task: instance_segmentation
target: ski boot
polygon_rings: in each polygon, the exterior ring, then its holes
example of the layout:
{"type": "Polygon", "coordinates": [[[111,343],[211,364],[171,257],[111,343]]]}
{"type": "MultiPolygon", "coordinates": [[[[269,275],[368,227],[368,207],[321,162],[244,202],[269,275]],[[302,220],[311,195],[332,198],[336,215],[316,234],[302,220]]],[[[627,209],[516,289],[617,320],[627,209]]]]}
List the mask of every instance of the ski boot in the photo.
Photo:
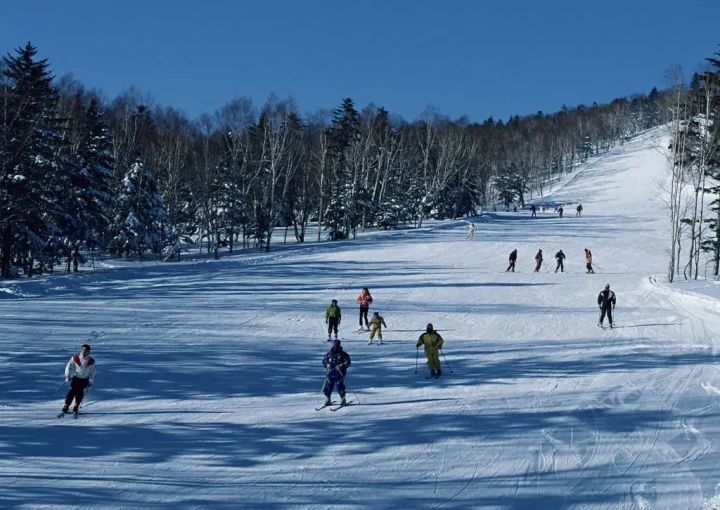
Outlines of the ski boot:
{"type": "Polygon", "coordinates": [[[79,407],[77,406],[76,405],[73,409],[72,414],[73,414],[73,418],[76,419],[78,418],[79,411],[79,407]]]}
{"type": "Polygon", "coordinates": [[[347,402],[345,397],[343,396],[341,399],[340,405],[342,406],[347,405],[347,402]]]}
{"type": "Polygon", "coordinates": [[[330,406],[332,403],[331,398],[329,397],[327,397],[324,403],[324,406],[330,406]]]}

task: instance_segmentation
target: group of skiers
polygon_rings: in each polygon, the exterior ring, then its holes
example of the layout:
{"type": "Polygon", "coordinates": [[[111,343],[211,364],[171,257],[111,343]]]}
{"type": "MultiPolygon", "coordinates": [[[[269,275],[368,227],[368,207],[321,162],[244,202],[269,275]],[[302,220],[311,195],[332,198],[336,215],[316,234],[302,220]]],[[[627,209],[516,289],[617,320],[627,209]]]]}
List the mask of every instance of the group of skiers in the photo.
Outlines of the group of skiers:
{"type": "MultiPolygon", "coordinates": [[[[345,380],[351,361],[350,355],[343,349],[341,341],[338,337],[338,327],[343,315],[336,299],[332,299],[325,313],[325,321],[328,326],[328,336],[327,341],[332,341],[331,349],[323,357],[322,363],[326,370],[326,378],[321,392],[325,395],[324,407],[332,404],[331,397],[332,392],[335,387],[341,399],[340,406],[347,406],[345,380]]],[[[359,306],[359,330],[370,332],[368,344],[372,344],[376,335],[379,345],[383,345],[382,331],[383,327],[387,328],[387,324],[379,312],[375,311],[368,321],[369,306],[374,301],[368,288],[363,288],[356,300],[359,306]]],[[[417,350],[423,345],[431,378],[439,378],[442,373],[438,350],[442,349],[443,337],[434,329],[432,324],[427,324],[425,332],[420,335],[416,344],[417,350]]]]}
{"type": "MultiPolygon", "coordinates": [[[[564,260],[567,258],[561,248],[555,255],[556,263],[555,273],[559,272],[564,272],[564,260]]],[[[509,264],[505,272],[515,272],[515,268],[518,255],[517,249],[513,249],[508,256],[509,264]]],[[[592,254],[589,249],[585,248],[586,273],[594,273],[592,266],[592,254]]],[[[535,265],[534,272],[539,272],[543,262],[543,254],[542,249],[539,249],[534,258],[536,263],[535,265]]]]}
{"type": "MultiPolygon", "coordinates": [[[[330,350],[324,355],[322,363],[326,370],[326,376],[322,391],[325,397],[324,407],[332,404],[331,397],[332,392],[335,388],[341,399],[340,406],[347,406],[345,378],[351,363],[351,356],[342,348],[342,341],[337,337],[342,315],[337,299],[333,299],[325,312],[325,320],[328,327],[328,342],[334,337],[330,350]]],[[[70,387],[58,418],[68,413],[71,405],[74,417],[78,416],[79,408],[88,389],[92,386],[96,369],[95,359],[90,354],[91,347],[87,343],[82,345],[79,355],[72,355],[65,368],[65,378],[70,387]]],[[[434,328],[430,322],[416,342],[416,349],[423,347],[431,377],[437,379],[442,373],[440,354],[444,341],[441,335],[434,328]]],[[[387,326],[383,317],[376,311],[368,321],[369,307],[373,300],[368,288],[363,288],[357,299],[359,307],[359,322],[360,330],[370,331],[368,344],[372,344],[375,336],[382,345],[382,328],[387,326]]],[[[596,299],[601,312],[598,326],[604,327],[604,320],[607,315],[610,327],[613,328],[613,313],[616,303],[615,293],[610,290],[610,285],[607,283],[596,299]]],[[[561,249],[556,256],[558,263],[558,269],[562,270],[564,255],[561,249]]],[[[513,250],[510,256],[512,270],[517,258],[517,250],[513,250]]],[[[542,261],[541,249],[539,253],[540,259],[536,271],[542,261]]],[[[588,265],[591,271],[591,261],[588,265]]]]}
{"type": "MultiPolygon", "coordinates": [[[[537,207],[534,203],[530,205],[531,218],[537,218],[537,207]]],[[[583,215],[582,214],[583,208],[582,204],[578,204],[576,208],[576,217],[583,215]]],[[[564,209],[562,205],[555,208],[555,212],[557,212],[559,217],[563,217],[564,209]]],[[[545,206],[542,206],[542,211],[545,212],[545,206]]],[[[516,211],[516,208],[513,209],[516,211]]]]}
{"type": "MultiPolygon", "coordinates": [[[[379,344],[383,344],[382,328],[387,326],[384,319],[378,312],[374,312],[370,320],[368,319],[369,307],[373,300],[368,288],[363,288],[356,300],[359,306],[359,330],[362,331],[364,324],[365,331],[370,332],[368,344],[372,344],[376,335],[378,338],[379,344]]],[[[333,299],[325,312],[325,321],[328,327],[328,341],[332,340],[332,336],[334,333],[334,339],[338,341],[338,329],[342,316],[341,310],[336,299],[333,299]]]]}

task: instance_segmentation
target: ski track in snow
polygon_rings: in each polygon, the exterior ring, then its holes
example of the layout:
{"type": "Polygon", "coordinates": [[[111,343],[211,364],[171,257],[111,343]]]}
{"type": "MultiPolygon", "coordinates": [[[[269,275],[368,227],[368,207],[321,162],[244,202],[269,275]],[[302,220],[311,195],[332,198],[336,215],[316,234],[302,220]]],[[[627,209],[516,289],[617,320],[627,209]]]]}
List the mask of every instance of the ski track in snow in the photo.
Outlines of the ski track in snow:
{"type": "Polygon", "coordinates": [[[44,280],[11,282],[0,289],[1,396],[0,401],[0,506],[4,508],[394,508],[633,509],[720,508],[719,451],[720,372],[714,361],[720,347],[719,302],[663,283],[666,223],[658,186],[667,173],[657,129],[594,159],[545,199],[582,201],[584,216],[558,218],[549,211],[532,220],[527,212],[489,214],[476,219],[476,238],[467,241],[465,221],[429,222],[423,229],[362,234],[356,241],[276,248],[274,253],[226,257],[219,261],[120,267],[44,280]],[[320,361],[327,348],[323,311],[334,297],[343,309],[341,335],[353,361],[347,377],[348,397],[361,403],[335,412],[315,411],[324,374],[320,361]],[[66,387],[60,387],[65,361],[88,339],[98,362],[98,377],[78,420],[56,418],[66,387]],[[444,336],[443,378],[428,381],[422,352],[415,375],[415,340],[430,321],[444,336]],[[369,287],[375,300],[371,311],[380,311],[387,321],[383,346],[367,345],[368,333],[357,334],[356,296],[362,286],[369,287]],[[597,328],[596,295],[608,281],[619,296],[615,330],[597,328]],[[592,249],[598,274],[584,274],[584,247],[592,249]],[[554,253],[561,248],[568,255],[565,273],[554,273],[554,253]],[[516,273],[504,273],[511,249],[520,251],[516,273]],[[534,254],[541,247],[546,258],[542,272],[532,273],[534,254]]]}

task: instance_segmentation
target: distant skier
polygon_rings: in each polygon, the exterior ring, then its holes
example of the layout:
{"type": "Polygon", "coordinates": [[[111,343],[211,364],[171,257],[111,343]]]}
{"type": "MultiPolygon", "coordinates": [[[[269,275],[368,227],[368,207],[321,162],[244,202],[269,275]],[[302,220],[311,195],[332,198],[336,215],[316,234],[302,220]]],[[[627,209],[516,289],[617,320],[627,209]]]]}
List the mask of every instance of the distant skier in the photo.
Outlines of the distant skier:
{"type": "Polygon", "coordinates": [[[424,347],[424,351],[427,358],[427,364],[430,370],[431,377],[435,378],[439,378],[441,374],[441,367],[439,355],[439,350],[442,349],[443,343],[443,339],[440,334],[434,331],[433,325],[430,322],[426,327],[426,332],[420,335],[415,348],[419,348],[422,344],[424,347]]]}
{"type": "Polygon", "coordinates": [[[536,206],[533,204],[532,203],[530,208],[531,212],[531,218],[536,218],[536,206]]]}
{"type": "Polygon", "coordinates": [[[578,204],[578,205],[576,208],[576,217],[581,216],[582,214],[583,208],[582,204],[578,204]]]}
{"type": "Polygon", "coordinates": [[[590,250],[586,248],[587,249],[584,249],[585,253],[586,271],[587,275],[588,274],[594,273],[594,270],[592,266],[592,254],[590,250]]]}
{"type": "Polygon", "coordinates": [[[357,302],[359,305],[359,329],[362,330],[363,328],[363,319],[364,321],[365,329],[369,331],[368,315],[369,307],[373,300],[368,288],[363,288],[361,292],[357,298],[357,302]]]}
{"type": "Polygon", "coordinates": [[[332,404],[331,399],[332,390],[337,386],[337,391],[341,399],[340,405],[347,405],[345,397],[346,392],[345,379],[347,370],[351,363],[351,359],[348,353],[343,350],[340,340],[333,341],[330,351],[325,354],[322,363],[326,370],[326,377],[322,392],[326,398],[324,405],[328,406],[332,404]]]}
{"type": "Polygon", "coordinates": [[[79,241],[74,244],[72,255],[73,272],[78,272],[78,268],[79,264],[84,263],[84,261],[80,253],[80,243],[79,241]]]}
{"type": "Polygon", "coordinates": [[[616,297],[614,292],[610,290],[610,285],[606,283],[604,290],[599,293],[597,301],[600,311],[600,318],[598,326],[603,327],[604,319],[606,315],[610,324],[610,328],[613,329],[613,313],[616,303],[616,297]]]}
{"type": "Polygon", "coordinates": [[[468,228],[468,234],[466,238],[467,239],[473,239],[475,231],[476,231],[476,227],[474,223],[470,223],[467,228],[468,228]]]}
{"type": "Polygon", "coordinates": [[[515,272],[515,266],[517,259],[517,249],[513,249],[510,254],[509,257],[509,265],[507,269],[506,268],[506,272],[510,271],[515,272]]]}
{"type": "Polygon", "coordinates": [[[65,368],[65,374],[66,382],[71,386],[66,396],[61,415],[67,413],[71,404],[74,399],[73,414],[76,418],[79,411],[79,407],[84,397],[86,390],[92,386],[96,370],[94,358],[89,355],[91,348],[89,344],[83,344],[80,353],[71,357],[65,368]]]}
{"type": "Polygon", "coordinates": [[[543,256],[542,251],[543,250],[539,249],[535,257],[536,265],[534,271],[535,272],[539,272],[543,261],[543,256]]]}
{"type": "Polygon", "coordinates": [[[555,273],[557,273],[559,269],[562,272],[564,272],[564,260],[566,256],[561,249],[555,255],[555,257],[557,261],[557,265],[555,271],[555,273]]]}
{"type": "Polygon", "coordinates": [[[374,338],[377,334],[379,340],[379,344],[383,343],[382,331],[382,327],[387,327],[383,317],[377,312],[375,312],[369,322],[371,330],[368,344],[372,344],[374,338]]]}
{"type": "Polygon", "coordinates": [[[562,206],[560,206],[557,211],[559,215],[559,217],[563,218],[563,214],[564,210],[562,206]]]}
{"type": "Polygon", "coordinates": [[[330,305],[326,310],[325,315],[325,321],[328,326],[328,341],[332,340],[331,339],[331,333],[334,332],[335,338],[337,341],[338,337],[338,328],[340,324],[342,315],[341,310],[338,304],[337,300],[333,299],[330,305]]]}

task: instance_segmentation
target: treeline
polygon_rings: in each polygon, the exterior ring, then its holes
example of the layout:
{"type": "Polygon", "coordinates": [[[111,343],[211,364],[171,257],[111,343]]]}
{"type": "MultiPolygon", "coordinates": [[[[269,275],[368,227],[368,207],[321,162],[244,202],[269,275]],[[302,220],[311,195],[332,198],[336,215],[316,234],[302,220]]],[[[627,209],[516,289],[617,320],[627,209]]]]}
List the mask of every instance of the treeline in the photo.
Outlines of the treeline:
{"type": "Polygon", "coordinates": [[[671,139],[668,158],[672,171],[668,192],[671,231],[671,240],[668,277],[671,282],[680,274],[686,279],[695,279],[707,273],[709,264],[711,275],[718,277],[720,268],[720,52],[716,52],[713,58],[707,58],[708,70],[694,74],[689,85],[685,84],[680,73],[675,73],[672,87],[669,91],[671,139]],[[701,253],[705,254],[705,264],[701,264],[701,253]]]}
{"type": "Polygon", "coordinates": [[[217,257],[221,249],[256,246],[269,250],[272,233],[278,226],[288,229],[299,243],[306,239],[310,222],[319,224],[317,236],[334,240],[353,238],[359,229],[392,228],[401,223],[421,226],[425,218],[454,218],[472,214],[489,205],[523,205],[529,193],[544,194],[551,182],[590,156],[607,150],[638,132],[667,121],[671,94],[653,89],[649,94],[617,99],[609,104],[565,108],[558,112],[474,123],[428,110],[419,120],[408,122],[373,104],[360,110],[346,97],[336,109],[302,118],[292,100],[268,99],[259,109],[247,98],[234,99],[215,113],[192,121],[175,109],[151,105],[152,101],[132,90],[108,102],[70,78],[54,79],[47,61],[37,57],[37,49],[29,43],[3,58],[0,83],[0,273],[3,277],[45,271],[79,256],[80,250],[138,257],[151,252],[166,259],[179,257],[183,247],[194,244],[217,257]]]}

